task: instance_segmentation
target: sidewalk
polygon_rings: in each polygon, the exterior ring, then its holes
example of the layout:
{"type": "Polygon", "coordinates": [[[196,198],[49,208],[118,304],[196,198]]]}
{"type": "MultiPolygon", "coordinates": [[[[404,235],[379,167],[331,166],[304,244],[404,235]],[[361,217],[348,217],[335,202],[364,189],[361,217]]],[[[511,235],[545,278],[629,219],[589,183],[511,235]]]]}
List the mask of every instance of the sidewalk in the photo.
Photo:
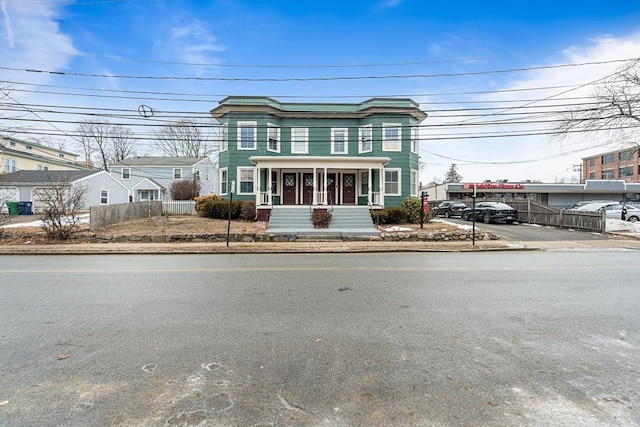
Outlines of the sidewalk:
{"type": "Polygon", "coordinates": [[[12,245],[0,246],[0,255],[107,254],[227,254],[250,253],[361,253],[384,252],[469,252],[492,251],[536,250],[640,250],[640,239],[620,239],[537,242],[477,241],[474,247],[471,242],[437,242],[339,241],[269,242],[230,242],[228,247],[225,242],[207,243],[78,243],[42,245],[12,245]]]}

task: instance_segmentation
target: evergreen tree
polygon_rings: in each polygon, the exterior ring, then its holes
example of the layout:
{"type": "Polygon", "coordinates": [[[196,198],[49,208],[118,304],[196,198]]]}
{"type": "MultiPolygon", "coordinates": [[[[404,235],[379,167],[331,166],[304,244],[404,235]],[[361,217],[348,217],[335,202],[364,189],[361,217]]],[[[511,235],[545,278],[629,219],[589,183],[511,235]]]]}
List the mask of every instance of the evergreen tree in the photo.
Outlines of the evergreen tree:
{"type": "Polygon", "coordinates": [[[458,172],[457,168],[457,164],[453,163],[455,164],[451,164],[444,178],[443,183],[457,183],[461,182],[463,178],[458,172]]]}

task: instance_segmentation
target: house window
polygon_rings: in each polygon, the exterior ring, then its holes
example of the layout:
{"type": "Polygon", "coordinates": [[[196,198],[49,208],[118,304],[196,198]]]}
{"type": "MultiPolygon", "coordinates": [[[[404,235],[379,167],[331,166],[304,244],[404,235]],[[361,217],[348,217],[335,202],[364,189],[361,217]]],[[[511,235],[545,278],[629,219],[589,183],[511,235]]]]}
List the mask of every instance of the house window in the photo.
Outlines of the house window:
{"type": "Polygon", "coordinates": [[[417,154],[419,150],[419,127],[417,126],[412,126],[411,129],[411,152],[417,154]]]}
{"type": "Polygon", "coordinates": [[[254,194],[254,168],[238,168],[239,184],[239,189],[238,194],[254,194]]]}
{"type": "Polygon", "coordinates": [[[58,153],[58,155],[60,158],[64,158],[65,157],[64,153],[58,153]]]}
{"type": "Polygon", "coordinates": [[[14,159],[5,159],[5,164],[4,171],[7,172],[15,172],[16,170],[16,160],[14,159]]]}
{"type": "Polygon", "coordinates": [[[228,193],[228,173],[227,169],[221,169],[220,172],[220,194],[225,195],[228,193]]]}
{"type": "Polygon", "coordinates": [[[629,177],[633,176],[633,166],[628,166],[624,167],[620,167],[619,170],[619,176],[620,178],[629,177]]]}
{"type": "Polygon", "coordinates": [[[238,146],[238,150],[255,150],[257,141],[256,134],[256,122],[238,122],[237,134],[238,140],[237,142],[238,146]]]}
{"type": "Polygon", "coordinates": [[[601,179],[613,179],[614,177],[614,169],[609,169],[605,170],[602,170],[601,179]]]}
{"type": "Polygon", "coordinates": [[[602,165],[604,165],[614,163],[614,161],[615,157],[613,153],[609,154],[606,154],[602,156],[602,165]]]}
{"type": "Polygon", "coordinates": [[[9,141],[9,146],[14,147],[16,146],[16,143],[13,141],[9,141]]]}
{"type": "Polygon", "coordinates": [[[107,190],[100,190],[100,204],[103,205],[109,204],[109,191],[107,190]]]}
{"type": "Polygon", "coordinates": [[[220,126],[220,146],[219,150],[220,152],[227,151],[228,149],[228,124],[224,124],[220,126]]]}
{"type": "Polygon", "coordinates": [[[369,187],[369,181],[368,183],[369,177],[369,173],[370,172],[366,171],[361,173],[361,177],[360,182],[361,186],[360,187],[360,194],[365,196],[368,195],[369,187]]]}
{"type": "Polygon", "coordinates": [[[594,167],[595,165],[595,158],[590,158],[589,161],[589,165],[590,167],[594,167]]]}
{"type": "Polygon", "coordinates": [[[385,169],[385,195],[400,195],[400,169],[385,169]]]}
{"type": "Polygon", "coordinates": [[[372,126],[368,125],[360,128],[359,133],[359,153],[369,152],[373,151],[372,150],[372,145],[373,137],[372,126]]]}
{"type": "Polygon", "coordinates": [[[131,169],[129,168],[123,168],[121,172],[121,179],[125,180],[129,180],[131,177],[131,169]]]}
{"type": "Polygon", "coordinates": [[[182,179],[182,169],[178,168],[174,168],[173,171],[173,178],[174,180],[178,180],[182,179]]]}
{"type": "Polygon", "coordinates": [[[278,193],[278,172],[276,171],[272,171],[271,174],[271,189],[272,195],[277,195],[278,193]]]}
{"type": "Polygon", "coordinates": [[[31,150],[33,149],[32,145],[25,145],[25,149],[27,150],[31,150]]]}
{"type": "Polygon", "coordinates": [[[383,138],[382,147],[383,151],[401,151],[401,124],[393,123],[395,124],[383,124],[383,138]]]}
{"type": "Polygon", "coordinates": [[[274,152],[280,152],[280,128],[276,126],[269,125],[267,129],[267,150],[274,152]]]}
{"type": "Polygon", "coordinates": [[[589,172],[589,179],[595,179],[595,172],[589,172]]]}
{"type": "Polygon", "coordinates": [[[41,171],[45,171],[49,170],[48,166],[42,165],[38,165],[37,168],[37,170],[41,171]]]}
{"type": "Polygon", "coordinates": [[[291,153],[298,154],[308,154],[308,128],[291,128],[291,153]]]}
{"type": "Polygon", "coordinates": [[[418,171],[412,169],[410,173],[410,187],[411,195],[413,196],[417,196],[418,194],[418,171]]]}
{"type": "Polygon", "coordinates": [[[348,137],[348,128],[332,128],[332,135],[331,154],[348,154],[347,136],[348,137]]]}
{"type": "Polygon", "coordinates": [[[618,154],[618,158],[619,162],[627,162],[632,160],[634,151],[632,150],[630,150],[628,151],[619,152],[618,154]]]}

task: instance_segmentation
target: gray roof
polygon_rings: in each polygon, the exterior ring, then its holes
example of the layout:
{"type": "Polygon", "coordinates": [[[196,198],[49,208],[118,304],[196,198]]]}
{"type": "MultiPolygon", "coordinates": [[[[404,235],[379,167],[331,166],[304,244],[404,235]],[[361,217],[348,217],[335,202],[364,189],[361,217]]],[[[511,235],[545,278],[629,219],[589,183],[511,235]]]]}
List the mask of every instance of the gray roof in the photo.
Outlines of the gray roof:
{"type": "Polygon", "coordinates": [[[116,163],[112,164],[111,167],[134,166],[174,167],[187,166],[191,166],[207,158],[205,157],[167,157],[147,156],[145,157],[136,157],[128,158],[116,163]]]}
{"type": "Polygon", "coordinates": [[[73,181],[96,173],[96,171],[88,170],[75,170],[53,171],[47,170],[43,171],[27,170],[20,170],[22,171],[13,172],[0,175],[0,183],[8,184],[31,183],[57,183],[73,181]]]}

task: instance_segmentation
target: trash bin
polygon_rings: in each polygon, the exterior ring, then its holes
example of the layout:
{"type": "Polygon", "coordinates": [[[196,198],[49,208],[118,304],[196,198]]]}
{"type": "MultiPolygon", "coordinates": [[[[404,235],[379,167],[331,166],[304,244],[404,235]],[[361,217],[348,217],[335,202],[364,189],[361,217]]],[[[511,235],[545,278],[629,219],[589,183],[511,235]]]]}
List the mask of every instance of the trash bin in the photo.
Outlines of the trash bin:
{"type": "Polygon", "coordinates": [[[26,202],[19,202],[19,214],[22,215],[31,215],[32,213],[32,202],[28,202],[24,201],[26,202]]]}
{"type": "Polygon", "coordinates": [[[17,202],[6,202],[7,208],[9,215],[19,215],[19,203],[17,202]]]}

